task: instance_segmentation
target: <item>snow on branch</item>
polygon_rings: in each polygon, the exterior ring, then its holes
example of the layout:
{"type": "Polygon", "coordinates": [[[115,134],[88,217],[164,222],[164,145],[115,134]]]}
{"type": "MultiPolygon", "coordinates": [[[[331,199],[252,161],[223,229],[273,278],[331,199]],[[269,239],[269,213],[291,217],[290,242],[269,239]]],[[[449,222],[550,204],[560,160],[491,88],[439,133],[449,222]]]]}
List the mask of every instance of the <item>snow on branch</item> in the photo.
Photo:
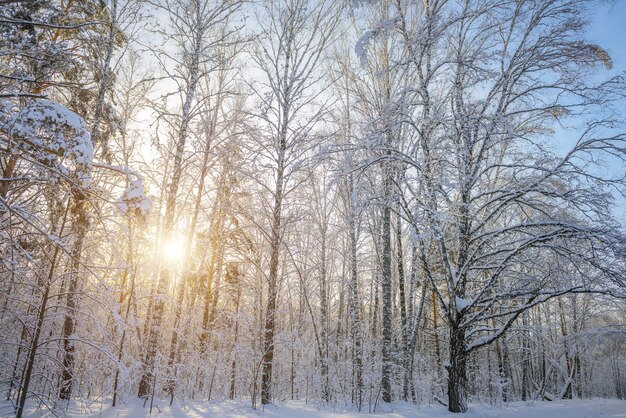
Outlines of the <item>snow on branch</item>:
{"type": "Polygon", "coordinates": [[[356,43],[355,48],[355,52],[360,61],[361,65],[364,66],[367,62],[368,47],[372,41],[380,34],[385,31],[389,31],[395,28],[398,21],[397,17],[392,19],[389,19],[380,21],[374,28],[363,33],[356,43]]]}
{"type": "Polygon", "coordinates": [[[89,130],[83,118],[59,103],[46,99],[39,99],[28,102],[24,107],[17,106],[14,102],[7,100],[0,100],[0,141],[4,142],[10,152],[18,153],[24,151],[35,156],[37,160],[41,161],[48,165],[56,166],[61,174],[75,173],[83,185],[89,184],[91,167],[93,156],[93,147],[89,130]]]}
{"type": "Polygon", "coordinates": [[[126,214],[133,215],[143,218],[149,213],[152,207],[152,201],[145,193],[142,178],[138,176],[138,178],[129,182],[128,187],[126,188],[117,202],[118,207],[126,214]]]}

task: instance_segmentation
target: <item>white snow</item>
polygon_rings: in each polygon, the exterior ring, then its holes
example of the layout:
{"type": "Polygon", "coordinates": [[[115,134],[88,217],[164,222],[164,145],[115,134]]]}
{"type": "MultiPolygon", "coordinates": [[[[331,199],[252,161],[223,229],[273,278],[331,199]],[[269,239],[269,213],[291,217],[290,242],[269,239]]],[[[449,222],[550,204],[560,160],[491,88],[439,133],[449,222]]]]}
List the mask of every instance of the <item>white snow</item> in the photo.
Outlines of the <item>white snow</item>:
{"type": "Polygon", "coordinates": [[[390,31],[396,26],[398,19],[394,18],[391,19],[380,21],[377,24],[372,30],[365,31],[357,41],[355,47],[355,52],[360,61],[361,65],[364,66],[367,61],[367,48],[370,43],[377,35],[383,31],[390,31]]]}
{"type": "Polygon", "coordinates": [[[145,193],[142,179],[139,176],[137,179],[129,182],[129,185],[122,195],[118,200],[118,206],[125,214],[135,214],[141,216],[145,216],[150,212],[152,205],[152,201],[145,193]]]}
{"type": "MultiPolygon", "coordinates": [[[[610,399],[593,399],[589,400],[572,400],[549,402],[514,402],[504,406],[470,405],[469,411],[464,414],[449,413],[444,406],[417,406],[403,402],[395,402],[385,407],[383,411],[370,414],[363,412],[359,413],[346,407],[329,405],[322,408],[313,403],[307,404],[303,401],[282,402],[265,408],[252,409],[249,402],[239,401],[206,402],[196,401],[176,402],[172,407],[168,406],[169,402],[165,400],[156,401],[151,415],[155,417],[170,417],[175,418],[192,417],[255,418],[263,417],[274,418],[354,418],[367,416],[397,418],[401,417],[428,418],[586,418],[626,418],[626,401],[610,399]]],[[[77,416],[111,418],[134,418],[149,417],[149,402],[144,409],[140,400],[136,399],[127,404],[112,408],[109,400],[76,403],[72,402],[68,412],[68,416],[77,416]]],[[[53,413],[35,412],[32,402],[25,412],[25,417],[52,417],[53,413]]],[[[12,408],[8,402],[4,401],[0,403],[0,416],[10,416],[12,408]]]]}
{"type": "Polygon", "coordinates": [[[470,344],[467,346],[467,350],[469,350],[476,346],[482,345],[491,341],[495,337],[492,335],[486,335],[480,337],[475,340],[470,344]]]}
{"type": "Polygon", "coordinates": [[[457,311],[460,311],[471,305],[472,302],[462,298],[456,296],[456,307],[457,311]]]}
{"type": "MultiPolygon", "coordinates": [[[[83,118],[59,103],[45,99],[32,100],[21,109],[9,100],[0,100],[0,130],[8,133],[11,141],[17,146],[32,150],[42,158],[49,160],[54,154],[58,158],[69,157],[74,163],[76,170],[80,172],[79,177],[83,180],[87,180],[93,158],[93,146],[88,128],[83,118]]],[[[61,165],[61,169],[67,168],[61,165]]]]}
{"type": "Polygon", "coordinates": [[[367,61],[367,48],[371,40],[375,37],[378,32],[377,30],[371,30],[363,33],[363,34],[357,41],[355,47],[355,52],[360,61],[361,65],[364,66],[367,61]]]}

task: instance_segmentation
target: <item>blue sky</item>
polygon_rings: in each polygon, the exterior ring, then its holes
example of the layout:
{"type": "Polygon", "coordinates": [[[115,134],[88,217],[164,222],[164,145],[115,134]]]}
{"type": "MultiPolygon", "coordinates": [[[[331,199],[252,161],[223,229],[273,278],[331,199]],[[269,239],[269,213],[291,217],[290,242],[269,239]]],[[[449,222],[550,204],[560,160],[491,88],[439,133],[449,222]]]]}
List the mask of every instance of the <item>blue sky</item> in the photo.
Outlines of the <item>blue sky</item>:
{"type": "MultiPolygon", "coordinates": [[[[591,17],[591,24],[588,31],[588,40],[596,43],[608,51],[613,60],[614,67],[611,73],[626,73],[626,0],[615,0],[608,5],[599,5],[591,17]]],[[[618,197],[616,201],[617,205],[615,209],[615,214],[624,226],[626,223],[626,200],[622,198],[618,197]]],[[[611,171],[623,174],[626,169],[623,163],[615,161],[615,166],[610,167],[611,171]]],[[[626,104],[625,102],[622,114],[626,120],[626,104]]]]}
{"type": "Polygon", "coordinates": [[[613,4],[606,6],[599,5],[592,18],[591,25],[589,29],[589,38],[607,50],[614,60],[615,70],[620,71],[626,71],[626,0],[614,0],[613,4]]]}

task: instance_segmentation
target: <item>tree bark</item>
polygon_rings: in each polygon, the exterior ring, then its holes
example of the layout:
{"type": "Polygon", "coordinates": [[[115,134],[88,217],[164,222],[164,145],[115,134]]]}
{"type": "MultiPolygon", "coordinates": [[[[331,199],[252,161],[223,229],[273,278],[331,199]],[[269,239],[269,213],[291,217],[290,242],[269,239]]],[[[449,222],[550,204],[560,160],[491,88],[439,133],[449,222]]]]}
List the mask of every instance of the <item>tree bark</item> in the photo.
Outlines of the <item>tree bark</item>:
{"type": "Polygon", "coordinates": [[[86,207],[86,196],[79,190],[74,190],[72,198],[70,203],[73,216],[73,227],[75,235],[71,253],[71,262],[69,283],[67,291],[66,311],[63,328],[63,367],[61,379],[61,384],[59,392],[59,398],[63,400],[69,400],[71,396],[74,377],[75,347],[75,343],[71,338],[75,331],[78,306],[78,295],[82,255],[84,239],[87,231],[88,223],[86,207]]]}
{"type": "Polygon", "coordinates": [[[446,367],[448,371],[448,411],[456,413],[462,413],[467,411],[466,388],[466,384],[467,380],[466,373],[467,353],[465,351],[465,331],[453,325],[450,328],[450,342],[449,346],[450,354],[450,360],[446,367]]]}
{"type": "Polygon", "coordinates": [[[324,227],[322,233],[321,251],[320,286],[320,331],[321,353],[320,364],[322,391],[322,400],[327,403],[330,399],[330,393],[328,347],[328,316],[327,295],[326,286],[327,288],[326,267],[326,231],[324,227]]]}
{"type": "MultiPolygon", "coordinates": [[[[277,177],[273,213],[273,220],[271,232],[271,249],[269,279],[268,299],[267,303],[264,330],[262,369],[261,403],[264,405],[271,403],[272,397],[272,370],[274,354],[274,340],[276,307],[278,288],[278,267],[280,250],[281,234],[280,232],[282,223],[281,215],[283,192],[284,156],[286,145],[286,126],[281,134],[277,172],[277,177]]],[[[287,116],[283,120],[288,120],[287,116]]]]}
{"type": "Polygon", "coordinates": [[[391,210],[386,203],[383,209],[383,225],[382,229],[383,239],[382,278],[382,332],[383,336],[382,345],[382,375],[381,379],[382,395],[382,400],[388,403],[392,401],[391,378],[393,362],[392,355],[392,304],[391,267],[391,210]]]}
{"type": "MultiPolygon", "coordinates": [[[[45,281],[43,284],[44,288],[39,307],[37,320],[30,345],[26,362],[21,386],[20,393],[16,407],[16,418],[22,418],[27,397],[36,356],[37,349],[39,345],[39,341],[45,318],[47,306],[49,299],[50,290],[57,265],[57,260],[60,250],[60,245],[55,245],[50,267],[45,281]]],[[[69,209],[69,204],[65,211],[58,236],[63,237],[67,216],[69,209]]]]}
{"type": "Polygon", "coordinates": [[[353,199],[353,179],[352,174],[348,174],[348,179],[349,225],[350,265],[350,295],[349,302],[352,345],[353,371],[353,403],[355,403],[359,412],[362,407],[363,387],[362,341],[360,317],[359,312],[358,271],[356,218],[353,199]]]}

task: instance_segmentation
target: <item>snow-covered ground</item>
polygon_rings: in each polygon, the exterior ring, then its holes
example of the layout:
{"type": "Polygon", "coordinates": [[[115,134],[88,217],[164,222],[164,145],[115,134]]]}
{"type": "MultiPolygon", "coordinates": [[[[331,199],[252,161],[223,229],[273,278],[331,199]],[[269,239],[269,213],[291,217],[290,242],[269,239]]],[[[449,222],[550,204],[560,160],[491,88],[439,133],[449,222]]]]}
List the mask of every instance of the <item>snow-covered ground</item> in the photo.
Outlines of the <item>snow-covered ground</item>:
{"type": "MultiPolygon", "coordinates": [[[[626,401],[599,399],[550,402],[519,402],[497,407],[485,405],[472,405],[467,414],[453,414],[448,412],[442,406],[417,406],[400,402],[393,403],[387,410],[372,414],[360,413],[347,409],[327,407],[321,409],[318,405],[301,402],[286,402],[263,409],[253,410],[248,403],[239,401],[211,402],[188,401],[169,407],[165,401],[159,403],[153,408],[152,417],[180,417],[269,418],[352,418],[369,416],[395,418],[405,417],[424,418],[603,418],[626,418],[626,401]]],[[[72,403],[66,415],[71,417],[134,418],[149,417],[149,408],[144,409],[139,401],[113,408],[108,401],[94,401],[89,403],[72,403]]],[[[42,410],[37,411],[29,407],[25,417],[51,417],[56,415],[42,410]]],[[[0,405],[0,416],[9,418],[13,415],[11,405],[3,401],[0,405]]]]}

